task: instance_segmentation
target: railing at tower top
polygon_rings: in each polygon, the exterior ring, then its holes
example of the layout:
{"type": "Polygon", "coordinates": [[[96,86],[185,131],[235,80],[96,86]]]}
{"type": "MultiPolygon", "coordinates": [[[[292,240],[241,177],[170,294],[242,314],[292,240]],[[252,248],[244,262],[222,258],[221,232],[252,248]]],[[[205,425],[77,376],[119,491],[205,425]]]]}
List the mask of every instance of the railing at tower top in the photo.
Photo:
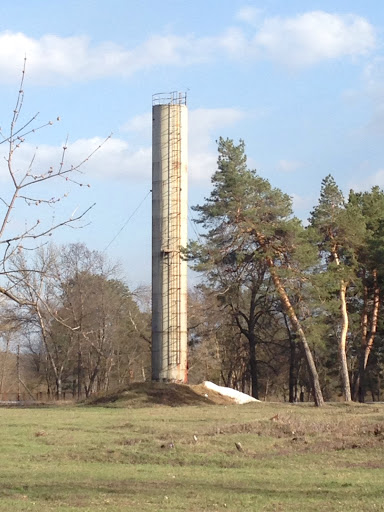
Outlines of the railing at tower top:
{"type": "Polygon", "coordinates": [[[183,92],[173,91],[174,92],[160,93],[153,94],[152,99],[152,106],[159,105],[186,105],[187,101],[187,93],[183,92]]]}

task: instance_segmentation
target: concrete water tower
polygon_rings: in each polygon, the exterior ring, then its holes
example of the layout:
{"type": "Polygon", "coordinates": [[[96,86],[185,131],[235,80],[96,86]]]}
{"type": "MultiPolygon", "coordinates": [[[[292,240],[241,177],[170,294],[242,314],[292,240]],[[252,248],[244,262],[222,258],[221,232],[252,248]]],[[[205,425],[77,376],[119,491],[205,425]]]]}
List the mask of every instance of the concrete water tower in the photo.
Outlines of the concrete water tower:
{"type": "Polygon", "coordinates": [[[187,263],[183,257],[181,249],[187,245],[187,221],[188,207],[187,184],[187,153],[188,117],[186,103],[186,94],[173,92],[165,94],[157,94],[153,96],[152,116],[153,120],[152,129],[152,380],[187,383],[187,263]]]}

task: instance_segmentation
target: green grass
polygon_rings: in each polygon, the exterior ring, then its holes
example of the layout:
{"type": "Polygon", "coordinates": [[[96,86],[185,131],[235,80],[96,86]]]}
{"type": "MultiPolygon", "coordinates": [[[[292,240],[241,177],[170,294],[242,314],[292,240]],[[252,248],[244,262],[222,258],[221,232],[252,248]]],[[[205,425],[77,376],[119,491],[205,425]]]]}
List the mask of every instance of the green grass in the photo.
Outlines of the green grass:
{"type": "Polygon", "coordinates": [[[256,403],[242,406],[204,405],[177,407],[155,405],[136,408],[73,406],[44,408],[0,409],[1,442],[0,469],[0,511],[122,511],[129,510],[142,512],[181,511],[195,512],[210,511],[384,511],[384,406],[330,405],[318,410],[312,406],[256,403]],[[241,442],[243,452],[236,449],[235,442],[241,442]]]}

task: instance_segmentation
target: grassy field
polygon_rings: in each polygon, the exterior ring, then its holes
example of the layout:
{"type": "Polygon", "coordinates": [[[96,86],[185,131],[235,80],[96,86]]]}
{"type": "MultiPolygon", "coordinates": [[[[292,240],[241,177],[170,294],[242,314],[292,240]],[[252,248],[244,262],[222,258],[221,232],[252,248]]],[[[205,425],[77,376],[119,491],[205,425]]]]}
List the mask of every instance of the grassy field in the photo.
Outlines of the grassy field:
{"type": "Polygon", "coordinates": [[[96,406],[74,406],[19,408],[1,408],[0,511],[140,511],[186,511],[190,512],[215,511],[384,511],[384,405],[328,405],[320,410],[310,405],[296,405],[259,403],[247,405],[199,405],[167,406],[154,403],[133,407],[127,399],[96,406]]]}

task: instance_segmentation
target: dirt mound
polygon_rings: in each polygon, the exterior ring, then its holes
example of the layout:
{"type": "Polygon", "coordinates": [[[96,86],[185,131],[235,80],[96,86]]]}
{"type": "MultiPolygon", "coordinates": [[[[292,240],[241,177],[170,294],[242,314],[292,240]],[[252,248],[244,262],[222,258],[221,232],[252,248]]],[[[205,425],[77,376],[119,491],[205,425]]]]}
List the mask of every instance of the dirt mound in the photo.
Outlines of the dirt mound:
{"type": "Polygon", "coordinates": [[[147,383],[134,383],[127,387],[107,394],[94,397],[87,401],[88,405],[127,407],[138,407],[158,405],[173,406],[206,405],[213,405],[215,404],[228,405],[234,404],[234,400],[207,389],[202,385],[191,386],[187,385],[171,383],[159,383],[149,382],[147,383]]]}

